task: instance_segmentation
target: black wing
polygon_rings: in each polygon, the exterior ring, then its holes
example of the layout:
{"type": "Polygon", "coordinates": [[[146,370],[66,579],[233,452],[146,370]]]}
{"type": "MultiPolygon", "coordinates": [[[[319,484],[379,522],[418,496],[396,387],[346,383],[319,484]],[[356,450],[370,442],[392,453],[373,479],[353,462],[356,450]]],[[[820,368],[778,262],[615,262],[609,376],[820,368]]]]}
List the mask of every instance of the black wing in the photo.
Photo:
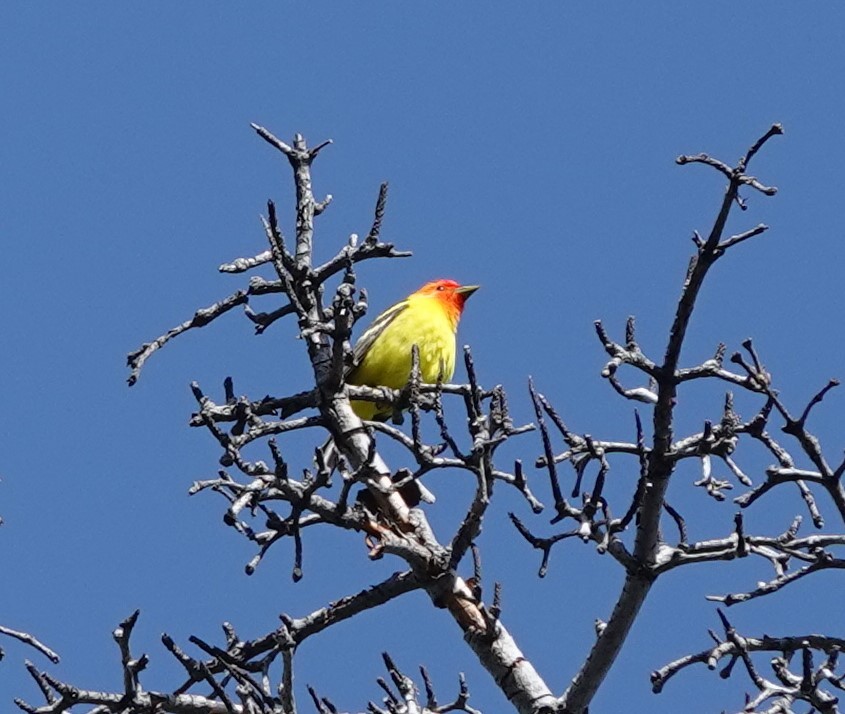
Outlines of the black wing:
{"type": "Polygon", "coordinates": [[[404,300],[394,305],[379,315],[361,336],[356,343],[353,350],[353,363],[348,369],[345,376],[348,381],[354,380],[354,375],[358,367],[363,361],[370,348],[391,322],[408,307],[408,301],[404,300]]]}

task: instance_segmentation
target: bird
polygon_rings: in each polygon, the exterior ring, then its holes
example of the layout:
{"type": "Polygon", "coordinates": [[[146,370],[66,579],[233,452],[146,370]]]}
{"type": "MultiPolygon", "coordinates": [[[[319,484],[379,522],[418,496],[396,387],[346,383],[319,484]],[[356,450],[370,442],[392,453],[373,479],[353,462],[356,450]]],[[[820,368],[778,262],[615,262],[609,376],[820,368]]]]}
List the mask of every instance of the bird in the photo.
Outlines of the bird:
{"type": "MultiPolygon", "coordinates": [[[[352,385],[401,389],[408,381],[412,365],[412,347],[418,345],[420,377],[424,383],[435,383],[439,378],[448,382],[455,375],[456,331],[467,299],[478,289],[477,285],[462,286],[450,279],[439,279],[427,283],[406,298],[381,313],[361,336],[354,346],[352,364],[345,376],[346,383],[352,385]]],[[[385,419],[392,414],[392,406],[373,402],[353,400],[352,406],[357,415],[364,420],[385,419]]]]}
{"type": "MultiPolygon", "coordinates": [[[[364,332],[354,345],[352,362],[344,374],[345,382],[350,385],[401,389],[408,381],[412,367],[412,348],[418,346],[420,379],[425,383],[434,383],[440,380],[448,382],[454,376],[456,357],[456,332],[466,301],[481,286],[475,285],[461,285],[452,279],[438,279],[425,284],[407,297],[381,313],[364,332]]],[[[361,419],[384,421],[393,414],[393,406],[389,404],[352,399],[351,407],[361,419]]],[[[415,480],[402,495],[411,507],[421,500],[434,501],[433,495],[415,480]]],[[[329,456],[324,463],[329,464],[329,456]]]]}

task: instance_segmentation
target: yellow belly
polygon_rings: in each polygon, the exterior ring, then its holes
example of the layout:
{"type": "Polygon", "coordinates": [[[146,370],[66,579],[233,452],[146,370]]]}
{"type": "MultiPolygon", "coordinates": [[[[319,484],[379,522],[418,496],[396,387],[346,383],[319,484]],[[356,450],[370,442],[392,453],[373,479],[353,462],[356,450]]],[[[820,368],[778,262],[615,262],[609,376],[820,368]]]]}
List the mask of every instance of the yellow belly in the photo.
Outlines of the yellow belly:
{"type": "MultiPolygon", "coordinates": [[[[397,389],[404,387],[410,377],[412,345],[418,345],[420,356],[420,369],[422,382],[435,383],[441,374],[444,381],[450,381],[455,371],[455,331],[446,314],[438,310],[423,310],[407,309],[396,317],[373,344],[348,380],[350,384],[376,387],[381,386],[397,389]]],[[[351,404],[357,415],[366,420],[388,416],[391,410],[383,404],[353,400],[351,404]]]]}

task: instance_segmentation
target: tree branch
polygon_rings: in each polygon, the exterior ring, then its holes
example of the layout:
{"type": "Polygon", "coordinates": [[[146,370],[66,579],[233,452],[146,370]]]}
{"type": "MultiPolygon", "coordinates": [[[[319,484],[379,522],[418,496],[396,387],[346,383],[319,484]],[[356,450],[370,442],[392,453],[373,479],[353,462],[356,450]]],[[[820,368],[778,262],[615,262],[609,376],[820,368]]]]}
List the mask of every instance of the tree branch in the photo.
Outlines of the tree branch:
{"type": "Polygon", "coordinates": [[[652,445],[648,463],[648,475],[639,510],[639,523],[636,534],[633,555],[640,567],[630,569],[610,618],[595,642],[584,664],[561,699],[561,709],[574,714],[582,714],[586,709],[616,658],[653,583],[659,542],[659,522],[669,482],[675,463],[671,453],[680,355],[696,302],[709,270],[724,252],[720,245],[731,208],[736,203],[740,186],[750,183],[745,170],[750,159],[771,136],[781,132],[780,127],[772,127],[748,152],[745,158],[735,169],[703,155],[696,157],[679,157],[678,164],[696,161],[708,164],[729,177],[729,182],[711,231],[691,261],[678,303],[662,363],[653,373],[657,386],[657,401],[654,407],[652,445]]]}

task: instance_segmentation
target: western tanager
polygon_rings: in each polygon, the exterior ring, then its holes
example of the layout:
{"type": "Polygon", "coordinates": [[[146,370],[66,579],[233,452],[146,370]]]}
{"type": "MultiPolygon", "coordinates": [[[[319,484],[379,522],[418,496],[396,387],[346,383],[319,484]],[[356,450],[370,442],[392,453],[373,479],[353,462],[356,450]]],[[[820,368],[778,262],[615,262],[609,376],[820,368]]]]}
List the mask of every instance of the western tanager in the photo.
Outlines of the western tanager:
{"type": "MultiPolygon", "coordinates": [[[[376,387],[382,386],[400,390],[407,382],[411,371],[413,345],[419,348],[420,375],[423,382],[434,383],[439,377],[448,382],[455,373],[456,331],[466,300],[479,286],[461,286],[453,280],[441,279],[426,284],[406,298],[380,314],[355,344],[352,365],[345,376],[347,384],[376,387]]],[[[358,416],[365,420],[389,418],[392,410],[389,405],[353,400],[352,407],[358,416]]]]}
{"type": "MultiPolygon", "coordinates": [[[[345,381],[352,385],[401,389],[408,381],[412,365],[412,347],[418,345],[420,374],[423,382],[434,383],[440,378],[448,382],[454,374],[456,350],[456,331],[466,300],[478,289],[477,285],[462,286],[453,280],[441,279],[425,284],[418,290],[380,314],[355,344],[352,364],[345,375],[345,381]]],[[[391,405],[353,399],[350,406],[362,420],[386,420],[392,413],[391,405]]],[[[403,496],[412,506],[421,499],[434,500],[421,484],[414,482],[403,496]]]]}

